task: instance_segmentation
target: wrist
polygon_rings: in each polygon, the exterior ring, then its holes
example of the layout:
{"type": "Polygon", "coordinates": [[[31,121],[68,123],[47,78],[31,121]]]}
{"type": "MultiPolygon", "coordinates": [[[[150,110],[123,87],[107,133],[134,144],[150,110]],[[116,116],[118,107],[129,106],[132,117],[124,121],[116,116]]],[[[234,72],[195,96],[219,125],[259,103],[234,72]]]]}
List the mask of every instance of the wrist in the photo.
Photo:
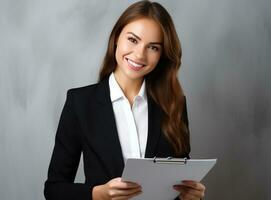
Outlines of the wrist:
{"type": "Polygon", "coordinates": [[[98,186],[94,186],[92,190],[92,200],[100,200],[104,199],[102,194],[103,190],[103,185],[96,185],[98,186]]]}

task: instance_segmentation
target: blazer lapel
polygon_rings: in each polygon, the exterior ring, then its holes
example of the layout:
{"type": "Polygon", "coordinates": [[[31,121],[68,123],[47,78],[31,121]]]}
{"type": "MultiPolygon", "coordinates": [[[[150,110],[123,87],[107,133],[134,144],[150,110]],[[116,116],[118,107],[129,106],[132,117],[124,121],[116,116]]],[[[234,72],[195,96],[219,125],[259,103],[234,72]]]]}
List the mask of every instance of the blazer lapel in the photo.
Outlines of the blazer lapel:
{"type": "Polygon", "coordinates": [[[118,136],[114,114],[112,105],[110,97],[110,93],[108,79],[106,79],[98,84],[96,89],[97,111],[96,113],[90,113],[91,116],[95,116],[95,129],[94,133],[89,135],[89,141],[93,147],[93,149],[98,155],[98,156],[105,165],[105,167],[110,173],[111,177],[121,176],[124,166],[123,156],[118,136]]]}

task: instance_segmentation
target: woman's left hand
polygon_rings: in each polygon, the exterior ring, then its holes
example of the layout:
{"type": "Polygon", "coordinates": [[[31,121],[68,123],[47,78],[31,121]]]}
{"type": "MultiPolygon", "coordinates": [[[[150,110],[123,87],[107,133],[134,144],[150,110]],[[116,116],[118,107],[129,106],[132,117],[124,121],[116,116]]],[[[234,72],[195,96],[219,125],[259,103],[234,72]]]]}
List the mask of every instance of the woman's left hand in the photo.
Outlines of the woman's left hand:
{"type": "Polygon", "coordinates": [[[179,192],[180,192],[179,198],[182,200],[199,200],[203,198],[204,196],[205,191],[205,187],[202,183],[193,181],[182,181],[182,184],[178,185],[174,185],[173,188],[179,192]]]}

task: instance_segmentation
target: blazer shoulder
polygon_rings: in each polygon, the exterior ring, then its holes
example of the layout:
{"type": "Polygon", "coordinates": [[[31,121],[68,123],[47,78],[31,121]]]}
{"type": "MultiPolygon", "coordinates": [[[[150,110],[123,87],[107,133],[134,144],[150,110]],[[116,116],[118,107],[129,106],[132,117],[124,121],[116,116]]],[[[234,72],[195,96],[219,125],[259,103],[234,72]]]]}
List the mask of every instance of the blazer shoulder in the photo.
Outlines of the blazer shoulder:
{"type": "Polygon", "coordinates": [[[81,87],[76,88],[72,88],[68,90],[67,94],[67,98],[72,99],[73,102],[77,104],[79,103],[88,104],[91,102],[98,102],[103,104],[104,103],[110,103],[110,94],[108,80],[106,79],[100,82],[93,84],[81,87]]]}
{"type": "Polygon", "coordinates": [[[90,95],[88,94],[93,93],[99,84],[100,83],[95,83],[93,84],[92,84],[80,87],[72,88],[68,89],[67,94],[70,95],[77,97],[77,96],[81,96],[90,95]]]}
{"type": "Polygon", "coordinates": [[[68,102],[74,102],[71,104],[78,105],[84,105],[93,101],[96,97],[96,89],[99,84],[100,83],[96,83],[94,84],[93,84],[85,86],[74,88],[72,88],[68,89],[66,96],[68,102]]]}

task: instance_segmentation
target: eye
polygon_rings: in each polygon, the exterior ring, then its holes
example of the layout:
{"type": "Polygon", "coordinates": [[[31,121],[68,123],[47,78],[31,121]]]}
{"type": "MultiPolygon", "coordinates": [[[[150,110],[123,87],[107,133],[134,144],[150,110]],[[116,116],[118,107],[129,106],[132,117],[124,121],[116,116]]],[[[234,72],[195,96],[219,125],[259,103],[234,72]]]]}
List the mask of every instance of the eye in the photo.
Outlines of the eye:
{"type": "Polygon", "coordinates": [[[150,46],[149,48],[154,51],[159,51],[159,48],[156,46],[150,46]]]}
{"type": "Polygon", "coordinates": [[[132,37],[128,37],[128,40],[133,43],[136,44],[137,42],[137,40],[136,39],[132,37]]]}

